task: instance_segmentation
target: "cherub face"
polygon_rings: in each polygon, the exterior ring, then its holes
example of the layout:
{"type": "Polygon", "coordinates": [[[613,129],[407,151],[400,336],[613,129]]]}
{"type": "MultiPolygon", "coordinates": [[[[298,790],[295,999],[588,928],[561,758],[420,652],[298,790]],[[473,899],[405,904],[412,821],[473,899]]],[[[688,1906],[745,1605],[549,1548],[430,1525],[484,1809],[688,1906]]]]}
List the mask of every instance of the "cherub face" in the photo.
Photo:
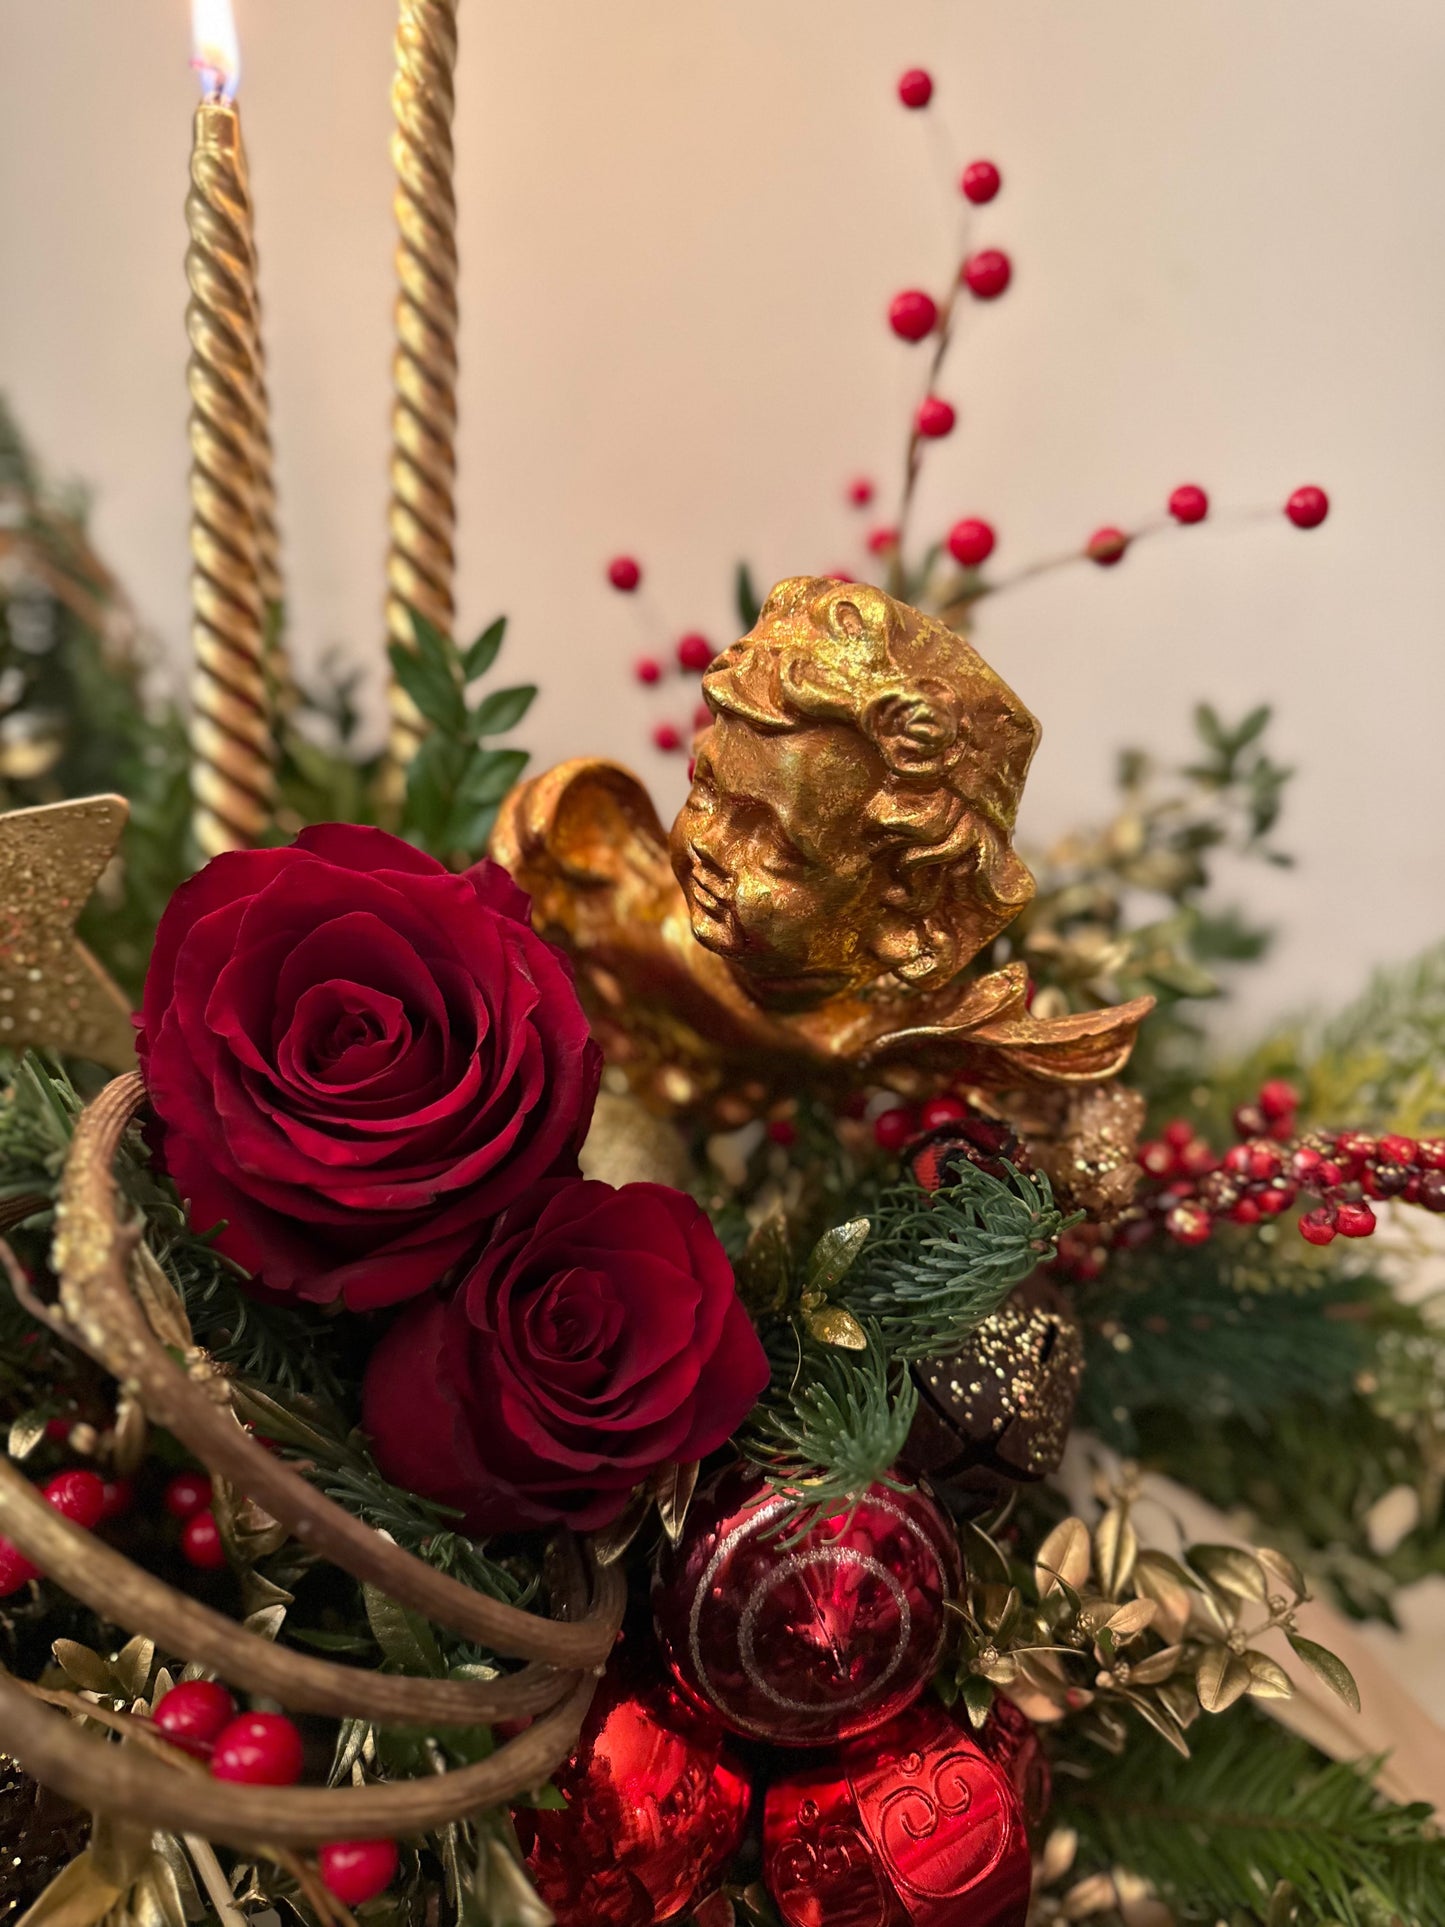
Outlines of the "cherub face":
{"type": "Polygon", "coordinates": [[[871,980],[880,968],[870,940],[882,919],[886,878],[864,832],[864,809],[886,778],[881,760],[850,727],[828,723],[807,724],[779,733],[764,733],[725,712],[700,740],[692,789],[671,835],[672,866],[686,895],[694,938],[743,973],[753,994],[774,1008],[802,1009],[871,980]]]}

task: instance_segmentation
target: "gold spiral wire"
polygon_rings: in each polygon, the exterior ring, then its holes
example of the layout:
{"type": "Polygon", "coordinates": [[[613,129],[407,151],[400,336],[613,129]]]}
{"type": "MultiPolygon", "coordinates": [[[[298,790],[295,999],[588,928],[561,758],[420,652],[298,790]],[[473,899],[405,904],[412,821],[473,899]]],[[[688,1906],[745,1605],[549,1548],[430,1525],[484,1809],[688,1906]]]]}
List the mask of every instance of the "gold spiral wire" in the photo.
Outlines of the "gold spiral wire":
{"type": "Polygon", "coordinates": [[[257,844],[270,823],[274,804],[274,770],[269,714],[256,443],[259,378],[249,204],[235,115],[226,107],[207,103],[198,112],[186,209],[189,239],[187,254],[191,477],[192,629],[194,667],[191,735],[194,833],[204,857],[257,844]]]}
{"type": "MultiPolygon", "coordinates": [[[[396,176],[397,274],[386,618],[387,641],[411,648],[414,637],[409,611],[414,608],[449,636],[454,622],[457,329],[457,258],[452,129],[457,33],[457,0],[401,0],[392,99],[395,122],[391,151],[396,176]]],[[[387,788],[395,798],[420,739],[420,718],[394,676],[390,684],[390,731],[387,788]]]]}

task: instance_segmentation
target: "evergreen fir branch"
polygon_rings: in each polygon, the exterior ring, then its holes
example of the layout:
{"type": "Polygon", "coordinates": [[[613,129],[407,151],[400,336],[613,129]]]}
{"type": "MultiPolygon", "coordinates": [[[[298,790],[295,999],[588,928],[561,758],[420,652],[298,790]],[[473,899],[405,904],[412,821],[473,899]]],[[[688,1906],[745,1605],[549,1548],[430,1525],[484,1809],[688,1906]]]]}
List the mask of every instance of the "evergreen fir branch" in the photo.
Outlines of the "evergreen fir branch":
{"type": "Polygon", "coordinates": [[[1136,1738],[1122,1754],[1078,1781],[1058,1775],[1054,1824],[1077,1828],[1081,1841],[1077,1873],[1123,1868],[1151,1883],[1183,1922],[1215,1923],[1232,1908],[1263,1917],[1280,1882],[1293,1890],[1296,1920],[1369,1927],[1389,1918],[1412,1923],[1445,1920],[1445,1843],[1431,1829],[1428,1805],[1397,1805],[1376,1795],[1370,1771],[1320,1760],[1310,1747],[1241,1705],[1227,1717],[1202,1721],[1191,1731],[1191,1756],[1183,1759],[1151,1736],[1136,1738]]]}
{"type": "Polygon", "coordinates": [[[818,1343],[790,1327],[773,1332],[770,1348],[774,1364],[773,1387],[756,1410],[741,1443],[745,1454],[764,1469],[774,1486],[803,1492],[810,1515],[854,1500],[888,1474],[901,1453],[917,1409],[918,1393],[910,1374],[892,1364],[875,1328],[868,1331],[868,1349],[859,1352],[818,1343]]]}
{"type": "Polygon", "coordinates": [[[956,1183],[932,1193],[913,1183],[894,1186],[883,1194],[873,1214],[873,1232],[834,1297],[856,1317],[877,1327],[885,1351],[905,1362],[955,1351],[1025,1277],[1052,1255],[1057,1234],[1070,1222],[1055,1206],[1047,1178],[1010,1169],[1005,1180],[965,1165],[956,1183]]]}

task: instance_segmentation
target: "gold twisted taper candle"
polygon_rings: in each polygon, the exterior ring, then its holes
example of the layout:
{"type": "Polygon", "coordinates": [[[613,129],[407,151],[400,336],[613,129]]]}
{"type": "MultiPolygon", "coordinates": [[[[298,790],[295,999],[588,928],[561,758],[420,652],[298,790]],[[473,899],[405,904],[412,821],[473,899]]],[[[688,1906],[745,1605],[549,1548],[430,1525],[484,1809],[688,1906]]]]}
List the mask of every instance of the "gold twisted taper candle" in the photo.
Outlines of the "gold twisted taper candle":
{"type": "MultiPolygon", "coordinates": [[[[454,621],[457,323],[457,261],[452,129],[458,0],[401,0],[392,98],[395,121],[392,150],[396,179],[395,211],[399,230],[386,615],[387,640],[411,647],[415,641],[408,609],[416,609],[449,635],[454,621]]],[[[397,791],[419,740],[418,718],[409,698],[392,678],[389,788],[397,791]]]]}
{"type": "Polygon", "coordinates": [[[186,208],[189,243],[187,254],[191,475],[191,528],[194,677],[192,731],[193,830],[204,856],[255,845],[270,824],[274,799],[274,772],[267,683],[257,431],[263,391],[259,360],[251,212],[237,113],[229,102],[208,98],[197,110],[186,208]]]}

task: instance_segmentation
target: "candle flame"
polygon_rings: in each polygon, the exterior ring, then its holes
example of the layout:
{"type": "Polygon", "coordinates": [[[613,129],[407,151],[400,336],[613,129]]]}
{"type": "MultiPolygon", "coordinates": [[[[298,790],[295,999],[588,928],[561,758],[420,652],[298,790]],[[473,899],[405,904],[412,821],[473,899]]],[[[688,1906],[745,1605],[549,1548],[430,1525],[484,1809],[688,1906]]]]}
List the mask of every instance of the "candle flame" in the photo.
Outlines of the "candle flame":
{"type": "Polygon", "coordinates": [[[238,38],[230,0],[192,0],[192,27],[193,49],[191,65],[200,74],[204,96],[229,100],[234,97],[239,80],[240,62],[238,38]]]}

